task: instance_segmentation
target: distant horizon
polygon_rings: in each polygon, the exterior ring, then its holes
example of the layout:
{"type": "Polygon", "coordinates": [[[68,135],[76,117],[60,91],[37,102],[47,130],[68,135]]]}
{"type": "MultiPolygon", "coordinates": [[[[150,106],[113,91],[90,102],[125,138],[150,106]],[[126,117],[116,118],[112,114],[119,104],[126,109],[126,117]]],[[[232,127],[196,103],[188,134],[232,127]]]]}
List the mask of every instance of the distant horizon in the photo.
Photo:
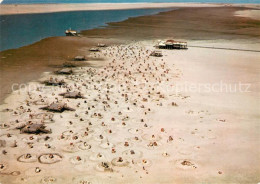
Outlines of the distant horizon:
{"type": "Polygon", "coordinates": [[[260,0],[0,0],[0,4],[66,4],[66,3],[70,4],[83,3],[170,3],[168,2],[175,3],[219,3],[234,4],[238,3],[245,4],[260,4],[260,0]]]}

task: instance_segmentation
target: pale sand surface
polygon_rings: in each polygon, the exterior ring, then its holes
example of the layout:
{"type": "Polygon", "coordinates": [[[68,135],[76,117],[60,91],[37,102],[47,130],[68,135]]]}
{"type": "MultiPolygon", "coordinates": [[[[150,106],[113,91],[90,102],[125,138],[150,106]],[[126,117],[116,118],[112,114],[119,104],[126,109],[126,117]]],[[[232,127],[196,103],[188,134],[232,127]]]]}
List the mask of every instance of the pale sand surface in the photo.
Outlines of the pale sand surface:
{"type": "MultiPolygon", "coordinates": [[[[38,84],[40,88],[29,93],[16,91],[5,100],[6,104],[2,105],[1,109],[10,108],[13,112],[1,112],[1,121],[10,127],[1,130],[1,140],[6,140],[8,144],[0,150],[6,150],[7,154],[0,157],[1,163],[8,167],[2,173],[0,182],[5,183],[47,183],[46,180],[55,180],[48,183],[79,183],[83,181],[90,181],[94,183],[256,183],[260,181],[259,175],[260,171],[259,130],[259,75],[260,71],[259,64],[260,53],[250,52],[196,48],[190,48],[186,50],[162,50],[163,58],[148,57],[157,40],[149,41],[135,42],[124,45],[109,47],[96,54],[90,53],[90,57],[106,58],[104,62],[91,62],[93,67],[74,68],[75,74],[68,76],[57,76],[47,73],[43,74],[42,79],[28,84],[38,84]],[[47,135],[36,135],[20,134],[18,130],[14,129],[17,125],[35,119],[29,118],[29,114],[46,113],[38,108],[59,99],[77,110],[73,112],[53,113],[53,121],[45,120],[47,127],[52,129],[52,134],[46,134],[52,138],[47,141],[39,140],[47,135]],[[250,84],[250,92],[223,93],[217,92],[175,91],[176,86],[182,86],[186,84],[217,84],[221,81],[225,83],[235,85],[241,82],[250,84]],[[74,86],[83,93],[86,99],[66,99],[57,95],[62,91],[59,87],[49,88],[38,82],[51,76],[65,79],[68,84],[64,90],[74,86]],[[62,157],[61,161],[51,164],[41,164],[36,158],[43,153],[59,153],[62,157]],[[32,154],[31,163],[23,163],[16,160],[20,155],[28,153],[32,154]],[[108,171],[104,172],[98,166],[104,160],[111,165],[113,172],[108,171]],[[113,165],[113,159],[122,157],[123,161],[122,166],[113,165]],[[86,150],[79,149],[80,141],[86,142],[86,150]],[[17,137],[17,147],[12,147],[13,137],[17,137]],[[7,133],[12,133],[12,138],[4,137],[7,133]],[[101,113],[101,117],[96,117],[94,113],[101,113]],[[37,167],[41,168],[40,172],[35,173],[37,167]],[[157,146],[146,146],[155,142],[157,146]],[[135,154],[129,154],[128,150],[133,150],[135,154]],[[19,176],[11,176],[19,173],[14,171],[20,171],[19,176]],[[176,102],[177,106],[172,106],[172,102],[176,102]],[[77,155],[82,160],[76,161],[77,155]],[[17,118],[20,123],[14,123],[17,118]],[[124,146],[126,141],[130,146],[124,146]],[[63,132],[65,137],[60,139],[63,132]],[[99,152],[102,156],[96,157],[99,152]],[[32,112],[27,112],[29,107],[32,112]],[[15,110],[19,115],[14,115],[15,110]],[[112,153],[113,147],[116,152],[112,153]],[[171,135],[173,140],[169,141],[171,135]],[[133,139],[138,136],[138,140],[133,139]]],[[[242,41],[227,42],[223,41],[192,41],[188,44],[239,48],[248,47],[256,48],[260,45],[242,41]]]]}
{"type": "Polygon", "coordinates": [[[244,10],[242,11],[238,11],[234,14],[237,16],[244,17],[252,18],[253,19],[260,20],[260,10],[244,10]]]}
{"type": "Polygon", "coordinates": [[[95,10],[111,10],[130,9],[151,8],[160,8],[181,7],[217,7],[225,5],[223,4],[217,4],[195,3],[99,3],[94,3],[88,4],[90,3],[86,3],[82,4],[38,4],[12,5],[8,5],[6,4],[0,5],[0,15],[17,14],[21,14],[42,13],[60,12],[69,11],[74,11],[95,10]]]}
{"type": "MultiPolygon", "coordinates": [[[[260,68],[259,63],[260,53],[237,50],[226,50],[191,47],[187,50],[162,50],[163,58],[148,57],[158,39],[180,38],[191,46],[201,46],[259,50],[259,28],[257,20],[232,16],[240,8],[187,8],[151,16],[146,16],[112,24],[106,29],[89,30],[83,33],[88,38],[67,37],[49,38],[29,46],[0,53],[7,59],[1,61],[5,71],[12,71],[18,74],[13,76],[11,81],[20,79],[18,67],[27,67],[35,62],[34,73],[42,74],[41,79],[29,80],[29,84],[39,85],[39,89],[28,92],[12,92],[0,107],[1,126],[0,133],[1,146],[0,151],[0,183],[61,183],[76,184],[88,181],[95,183],[236,183],[258,183],[260,179],[259,121],[260,103],[260,68]],[[68,76],[57,76],[50,72],[43,73],[38,68],[53,63],[59,65],[77,54],[86,55],[89,60],[81,67],[73,68],[75,74],[68,76]],[[38,122],[43,121],[47,127],[52,129],[52,134],[30,135],[21,133],[15,127],[29,121],[38,122]],[[58,100],[66,103],[77,111],[66,111],[62,113],[51,113],[46,116],[29,116],[29,114],[48,113],[39,108],[58,100]],[[233,91],[239,82],[250,84],[249,92],[218,92],[220,82],[231,86],[233,91]],[[63,88],[57,87],[49,88],[39,82],[52,76],[65,80],[68,85],[63,88]],[[77,88],[87,99],[66,99],[58,94],[69,88],[77,88]],[[206,92],[202,85],[202,93],[198,93],[196,89],[175,91],[176,86],[184,87],[188,84],[194,86],[209,84],[217,91],[206,92]],[[100,53],[89,53],[87,49],[101,41],[111,45],[107,48],[102,48],[100,53]],[[105,160],[114,172],[104,170],[98,165],[105,160]],[[53,159],[45,158],[41,153],[59,153],[62,159],[56,154],[53,159]],[[31,159],[23,159],[20,155],[31,153],[31,159]],[[115,163],[120,156],[124,161],[115,163]],[[74,50],[67,49],[72,43],[74,50]],[[48,165],[45,161],[50,162],[59,161],[48,165]],[[2,110],[7,108],[12,109],[6,112],[2,110]],[[172,27],[178,28],[172,33],[172,27]],[[54,116],[51,122],[48,116],[54,116]],[[18,142],[14,148],[14,140],[18,142]],[[47,135],[51,138],[44,140],[47,135]],[[174,140],[169,141],[170,135],[174,140]],[[116,152],[112,153],[113,147],[116,152]],[[36,52],[40,48],[41,52],[36,52]]],[[[5,81],[9,78],[2,75],[5,81]]]]}

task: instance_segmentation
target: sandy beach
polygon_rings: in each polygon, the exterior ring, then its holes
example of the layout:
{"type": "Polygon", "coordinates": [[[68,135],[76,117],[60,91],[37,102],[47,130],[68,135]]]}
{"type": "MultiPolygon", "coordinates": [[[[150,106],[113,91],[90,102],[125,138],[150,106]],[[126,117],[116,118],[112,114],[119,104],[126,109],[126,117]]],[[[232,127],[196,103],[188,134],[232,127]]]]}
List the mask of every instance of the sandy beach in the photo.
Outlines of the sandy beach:
{"type": "Polygon", "coordinates": [[[82,37],[52,37],[22,48],[0,52],[1,64],[1,98],[3,103],[0,107],[1,126],[0,145],[1,152],[0,163],[0,182],[4,184],[29,183],[66,183],[70,184],[91,183],[254,183],[260,182],[260,152],[259,148],[260,140],[259,130],[260,88],[259,78],[260,70],[260,49],[259,20],[245,16],[235,16],[237,11],[252,10],[244,7],[187,7],[155,15],[138,17],[115,23],[109,23],[106,28],[82,31],[82,37]],[[187,41],[189,49],[179,50],[160,49],[162,57],[156,57],[149,55],[156,50],[155,46],[159,41],[168,39],[187,41]],[[26,83],[27,88],[14,91],[9,90],[13,83],[21,84],[26,83]],[[96,53],[88,50],[92,47],[96,47],[99,43],[104,43],[108,47],[99,47],[96,53]],[[88,61],[72,61],[76,55],[84,55],[88,61]],[[65,68],[66,75],[53,72],[65,68]],[[68,62],[76,67],[69,68],[62,65],[68,62]],[[22,65],[25,71],[22,78],[19,72],[22,65]]]}
{"type": "Polygon", "coordinates": [[[43,13],[59,12],[70,11],[76,11],[97,10],[111,10],[132,9],[153,8],[160,8],[181,7],[214,7],[223,6],[218,4],[194,3],[91,3],[83,4],[77,3],[75,4],[33,4],[17,5],[10,4],[12,5],[5,5],[7,4],[0,5],[0,15],[21,14],[43,13]]]}
{"type": "Polygon", "coordinates": [[[260,20],[260,10],[246,10],[244,11],[240,11],[236,12],[235,16],[236,15],[237,16],[244,17],[248,17],[253,19],[260,20]]]}
{"type": "Polygon", "coordinates": [[[260,5],[258,4],[246,4],[212,3],[86,3],[82,4],[80,3],[76,3],[74,4],[1,4],[0,7],[0,15],[23,14],[46,13],[59,12],[76,11],[99,10],[113,10],[132,9],[155,8],[169,8],[173,7],[177,8],[177,7],[181,8],[186,7],[221,7],[225,6],[230,7],[243,7],[256,9],[260,9],[260,5]]]}
{"type": "MultiPolygon", "coordinates": [[[[107,44],[120,43],[126,43],[133,40],[148,40],[173,38],[185,40],[217,40],[221,39],[228,40],[244,40],[247,44],[251,39],[255,44],[259,43],[260,31],[258,24],[259,21],[250,18],[234,16],[238,11],[246,11],[250,9],[242,7],[220,7],[218,8],[183,8],[155,15],[130,18],[124,21],[109,23],[106,29],[95,29],[80,32],[85,37],[55,37],[47,38],[33,44],[17,49],[12,49],[0,52],[0,56],[1,60],[0,65],[1,79],[0,103],[3,103],[4,98],[11,93],[13,83],[21,84],[39,78],[42,72],[47,71],[53,71],[62,66],[63,63],[72,59],[77,55],[84,55],[88,53],[89,48],[96,45],[101,41],[107,44]],[[23,71],[19,69],[23,66],[23,71]],[[171,30],[174,26],[174,31],[171,30]]],[[[240,44],[239,47],[247,47],[246,44],[240,44]]]]}

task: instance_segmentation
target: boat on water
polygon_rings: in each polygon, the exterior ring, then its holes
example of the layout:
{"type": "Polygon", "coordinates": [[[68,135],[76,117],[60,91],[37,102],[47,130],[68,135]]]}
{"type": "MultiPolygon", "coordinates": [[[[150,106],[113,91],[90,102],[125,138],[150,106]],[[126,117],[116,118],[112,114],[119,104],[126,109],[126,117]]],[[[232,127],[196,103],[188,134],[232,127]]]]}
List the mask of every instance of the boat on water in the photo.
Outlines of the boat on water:
{"type": "Polygon", "coordinates": [[[73,30],[71,30],[71,28],[65,31],[66,36],[78,36],[78,35],[77,31],[73,30]]]}

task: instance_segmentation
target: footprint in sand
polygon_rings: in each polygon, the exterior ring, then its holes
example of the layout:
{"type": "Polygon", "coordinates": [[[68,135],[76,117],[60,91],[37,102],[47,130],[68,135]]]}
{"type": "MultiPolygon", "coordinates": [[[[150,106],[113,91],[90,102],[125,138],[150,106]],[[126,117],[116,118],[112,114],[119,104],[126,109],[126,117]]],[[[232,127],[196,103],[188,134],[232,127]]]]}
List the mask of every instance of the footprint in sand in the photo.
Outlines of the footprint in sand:
{"type": "Polygon", "coordinates": [[[171,156],[170,155],[168,152],[164,152],[163,151],[162,156],[166,158],[171,156]]]}
{"type": "Polygon", "coordinates": [[[52,120],[54,116],[54,114],[50,113],[39,113],[37,114],[31,114],[29,115],[31,119],[38,119],[43,120],[47,122],[47,120],[52,121],[52,120]]]}
{"type": "Polygon", "coordinates": [[[121,128],[125,128],[129,126],[128,123],[124,122],[117,124],[117,127],[121,128]]]}
{"type": "Polygon", "coordinates": [[[137,150],[130,149],[125,151],[121,154],[132,159],[134,159],[141,158],[143,154],[142,152],[137,150]]]}
{"type": "Polygon", "coordinates": [[[137,161],[137,164],[142,167],[150,167],[152,165],[152,161],[147,159],[141,159],[137,161]]]}
{"type": "Polygon", "coordinates": [[[26,154],[24,154],[18,157],[17,160],[17,161],[26,163],[30,163],[37,162],[38,161],[37,156],[38,155],[28,153],[26,154]]]}
{"type": "Polygon", "coordinates": [[[112,164],[109,162],[102,162],[98,164],[97,164],[95,168],[97,171],[104,172],[113,172],[112,164]]]}
{"type": "Polygon", "coordinates": [[[39,162],[43,164],[52,164],[62,161],[62,156],[60,154],[56,153],[46,153],[48,154],[43,154],[38,157],[39,162]]]}
{"type": "Polygon", "coordinates": [[[19,177],[21,178],[17,178],[16,181],[15,179],[16,183],[23,184],[28,184],[29,183],[28,178],[28,177],[19,177]]]}
{"type": "Polygon", "coordinates": [[[74,143],[70,143],[65,145],[62,147],[62,150],[65,152],[71,153],[74,153],[79,151],[79,147],[74,143]]]}
{"type": "Polygon", "coordinates": [[[158,149],[162,144],[160,142],[156,141],[151,141],[147,143],[145,143],[145,148],[146,148],[150,150],[158,149]]]}
{"type": "Polygon", "coordinates": [[[136,136],[134,137],[130,137],[132,138],[127,139],[129,142],[133,142],[138,143],[142,142],[142,139],[140,137],[136,136]]]}
{"type": "Polygon", "coordinates": [[[184,155],[191,155],[193,153],[193,149],[191,148],[180,148],[178,151],[179,154],[184,155]]]}
{"type": "Polygon", "coordinates": [[[75,134],[76,133],[72,130],[69,130],[62,132],[61,136],[58,136],[58,139],[61,140],[70,140],[72,136],[73,137],[75,134]]]}
{"type": "Polygon", "coordinates": [[[38,138],[38,142],[43,143],[48,143],[54,140],[53,139],[53,138],[49,136],[45,136],[45,137],[38,138]]]}
{"type": "Polygon", "coordinates": [[[14,171],[10,172],[0,172],[0,175],[5,175],[14,176],[18,176],[22,173],[19,171],[14,171]]]}
{"type": "Polygon", "coordinates": [[[137,129],[132,128],[128,130],[129,132],[130,133],[136,135],[142,134],[143,132],[143,130],[137,128],[137,129]]]}
{"type": "Polygon", "coordinates": [[[25,175],[28,176],[35,176],[44,175],[46,172],[46,170],[40,167],[32,167],[34,168],[30,168],[25,171],[25,175]]]}
{"type": "Polygon", "coordinates": [[[128,141],[123,141],[125,142],[120,142],[116,145],[123,147],[124,148],[129,148],[133,147],[133,143],[128,141]]]}
{"type": "Polygon", "coordinates": [[[89,139],[93,136],[92,135],[91,133],[93,133],[93,130],[88,130],[88,131],[85,129],[83,129],[79,131],[78,134],[79,138],[82,139],[86,139],[84,140],[89,139]]]}
{"type": "Polygon", "coordinates": [[[0,173],[5,170],[7,169],[8,165],[5,163],[0,163],[0,173]]]}
{"type": "Polygon", "coordinates": [[[84,164],[86,160],[86,159],[81,156],[74,156],[69,159],[69,160],[72,164],[77,165],[84,164]]]}
{"type": "Polygon", "coordinates": [[[10,125],[6,123],[0,123],[0,129],[6,129],[10,127],[10,125]]]}
{"type": "Polygon", "coordinates": [[[78,148],[81,150],[87,150],[91,149],[91,145],[90,145],[86,142],[80,141],[82,142],[77,143],[78,148]]]}
{"type": "Polygon", "coordinates": [[[102,141],[100,145],[101,148],[105,149],[109,149],[115,146],[114,145],[114,144],[111,143],[107,141],[102,141]]]}
{"type": "Polygon", "coordinates": [[[150,134],[152,135],[148,134],[144,134],[143,136],[142,134],[142,138],[145,140],[150,141],[158,141],[162,139],[162,137],[156,134],[150,134]]]}
{"type": "Polygon", "coordinates": [[[32,142],[37,142],[39,140],[37,136],[33,135],[31,136],[30,136],[22,138],[22,141],[27,142],[25,143],[32,142]]]}
{"type": "Polygon", "coordinates": [[[0,135],[0,140],[12,141],[16,141],[17,140],[17,136],[16,135],[7,133],[7,134],[0,135]]]}
{"type": "Polygon", "coordinates": [[[42,179],[41,180],[41,184],[53,184],[58,183],[58,181],[55,177],[49,176],[47,176],[42,179]]]}
{"type": "Polygon", "coordinates": [[[154,126],[149,125],[146,123],[142,125],[141,124],[140,128],[145,130],[146,129],[150,129],[154,126]]]}
{"type": "Polygon", "coordinates": [[[90,177],[78,176],[80,177],[74,177],[72,180],[72,184],[93,184],[94,179],[90,177]]]}
{"type": "Polygon", "coordinates": [[[121,157],[117,157],[113,159],[112,159],[111,163],[112,161],[112,165],[120,167],[124,167],[128,166],[130,162],[129,162],[127,158],[121,157]]]}
{"type": "Polygon", "coordinates": [[[104,155],[101,153],[94,153],[88,158],[92,161],[106,161],[106,159],[105,155],[104,155]]]}
{"type": "Polygon", "coordinates": [[[197,169],[198,166],[197,165],[194,161],[192,161],[189,159],[182,159],[184,160],[179,160],[175,161],[176,167],[182,169],[186,169],[184,170],[189,169],[197,169]]]}

